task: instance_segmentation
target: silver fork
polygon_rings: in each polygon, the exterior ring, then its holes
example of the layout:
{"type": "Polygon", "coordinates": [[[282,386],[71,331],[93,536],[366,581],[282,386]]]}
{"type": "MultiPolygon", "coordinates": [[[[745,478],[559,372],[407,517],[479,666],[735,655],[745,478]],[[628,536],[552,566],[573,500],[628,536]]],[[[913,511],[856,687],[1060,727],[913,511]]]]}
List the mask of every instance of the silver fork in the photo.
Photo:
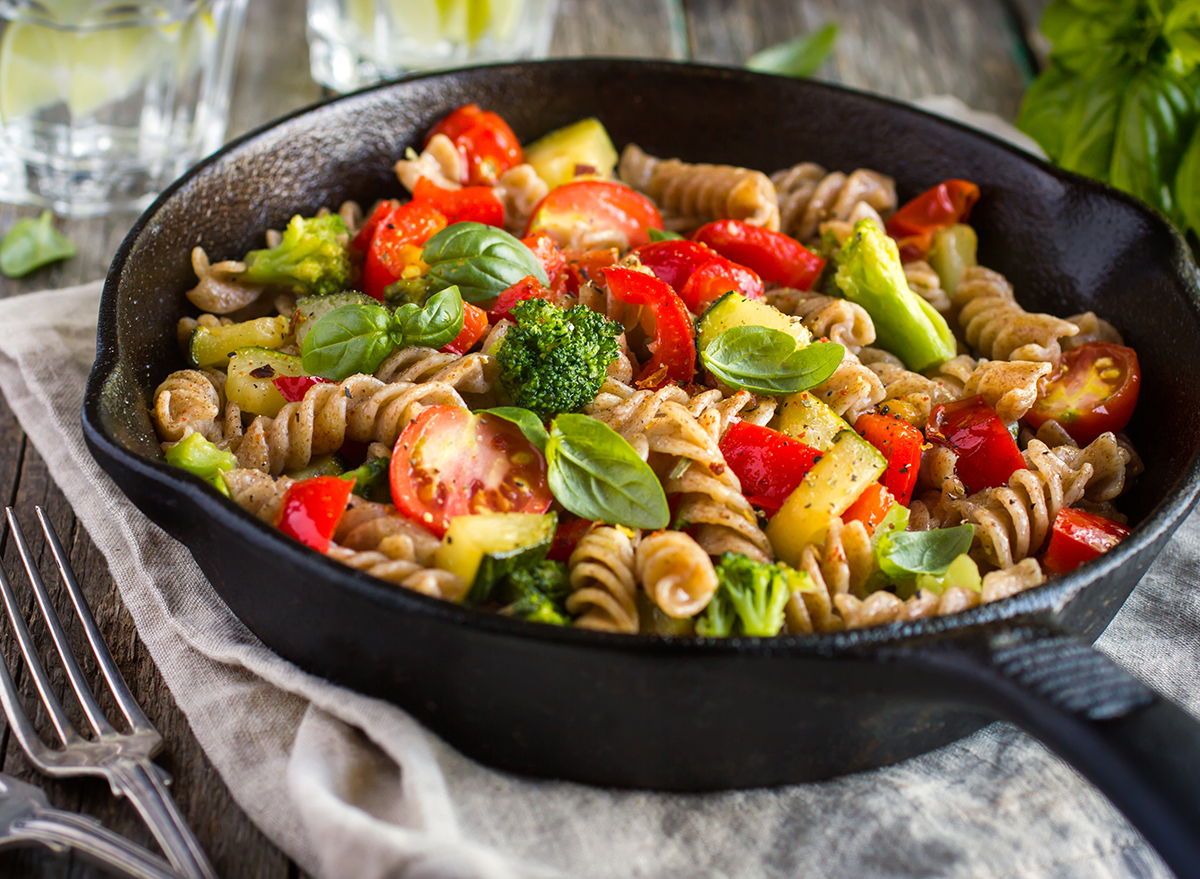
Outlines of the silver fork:
{"type": "Polygon", "coordinates": [[[100,825],[91,817],[50,807],[41,789],[0,773],[0,849],[39,845],[56,852],[69,848],[83,859],[135,879],[181,879],[166,861],[100,825]]]}
{"type": "Polygon", "coordinates": [[[150,759],[162,747],[162,738],[137,705],[105,645],[56,534],[42,508],[35,509],[62,580],[68,592],[102,674],[129,726],[130,732],[120,732],[109,723],[78,666],[12,508],[5,508],[11,533],[69,681],[96,736],[86,739],[73,728],[50,684],[7,578],[0,568],[0,591],[26,664],[62,747],[53,749],[42,742],[26,714],[6,664],[0,661],[0,699],[14,734],[34,765],[46,775],[60,777],[87,775],[106,777],[115,796],[127,796],[159,843],[171,864],[188,879],[217,879],[214,870],[168,793],[169,774],[150,759]]]}

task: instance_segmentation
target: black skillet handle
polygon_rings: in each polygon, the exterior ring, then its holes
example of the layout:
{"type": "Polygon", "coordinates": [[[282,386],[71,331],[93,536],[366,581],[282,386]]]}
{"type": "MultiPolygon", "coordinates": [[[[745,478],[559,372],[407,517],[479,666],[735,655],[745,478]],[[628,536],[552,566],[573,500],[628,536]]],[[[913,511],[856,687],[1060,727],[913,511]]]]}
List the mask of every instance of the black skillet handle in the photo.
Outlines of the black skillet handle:
{"type": "Polygon", "coordinates": [[[1025,729],[1092,781],[1146,838],[1179,879],[1200,879],[1200,722],[1181,707],[1149,688],[1102,654],[1068,633],[1045,628],[1004,626],[972,630],[924,644],[887,651],[889,659],[944,679],[951,689],[1025,729]]]}

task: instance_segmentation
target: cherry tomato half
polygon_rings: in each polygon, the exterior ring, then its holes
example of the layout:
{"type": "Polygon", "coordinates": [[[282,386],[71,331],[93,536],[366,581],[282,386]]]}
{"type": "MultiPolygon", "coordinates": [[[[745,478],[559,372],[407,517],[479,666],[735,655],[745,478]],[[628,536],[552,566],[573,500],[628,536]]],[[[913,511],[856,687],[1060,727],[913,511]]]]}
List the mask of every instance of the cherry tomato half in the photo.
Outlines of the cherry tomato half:
{"type": "Polygon", "coordinates": [[[410,271],[413,277],[421,273],[421,250],[426,241],[448,224],[445,216],[429,205],[418,202],[410,202],[398,207],[378,224],[371,240],[363,270],[363,292],[382,302],[386,288],[410,271]]]}
{"type": "Polygon", "coordinates": [[[1038,399],[1026,416],[1026,420],[1034,429],[1051,420],[1058,422],[1074,440],[1082,446],[1087,444],[1106,431],[1118,432],[1127,425],[1134,411],[1140,387],[1141,373],[1136,352],[1130,348],[1106,342],[1091,342],[1065,352],[1055,373],[1042,380],[1038,399]]]}
{"type": "Polygon", "coordinates": [[[1076,509],[1064,508],[1059,512],[1054,521],[1050,540],[1042,561],[1043,566],[1047,572],[1057,575],[1065,574],[1105,552],[1120,542],[1131,533],[1130,529],[1120,524],[1091,513],[1076,509]]]}
{"type": "Polygon", "coordinates": [[[528,237],[538,232],[546,232],[561,247],[567,247],[581,227],[593,232],[616,231],[622,234],[630,248],[649,243],[649,228],[663,229],[663,222],[659,211],[649,199],[627,186],[613,181],[592,179],[570,182],[553,190],[535,207],[523,236],[528,237]]]}
{"type": "Polygon", "coordinates": [[[469,186],[454,190],[441,188],[423,176],[417,182],[413,192],[413,201],[421,202],[429,205],[446,216],[448,224],[463,222],[475,222],[491,226],[504,227],[504,206],[491,186],[469,186]]]}
{"type": "Polygon", "coordinates": [[[543,454],[525,438],[514,424],[487,414],[476,415],[458,406],[438,405],[426,409],[402,431],[395,445],[390,466],[390,479],[393,502],[398,509],[439,536],[444,535],[450,519],[462,515],[492,512],[544,513],[554,499],[547,484],[547,468],[543,454]]]}
{"type": "Polygon", "coordinates": [[[523,162],[524,154],[518,139],[507,123],[496,113],[482,110],[477,104],[468,104],[453,111],[436,124],[428,134],[425,144],[436,134],[444,134],[453,142],[466,160],[467,178],[459,182],[477,185],[491,185],[505,171],[523,162]]]}

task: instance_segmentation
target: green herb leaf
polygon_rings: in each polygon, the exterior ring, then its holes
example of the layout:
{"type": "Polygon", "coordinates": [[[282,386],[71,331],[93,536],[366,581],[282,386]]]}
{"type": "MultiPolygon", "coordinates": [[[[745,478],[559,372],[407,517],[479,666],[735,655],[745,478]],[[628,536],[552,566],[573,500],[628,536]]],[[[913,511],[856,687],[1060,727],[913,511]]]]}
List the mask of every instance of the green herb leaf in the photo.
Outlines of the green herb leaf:
{"type": "Polygon", "coordinates": [[[621,436],[606,425],[589,416],[577,414],[561,414],[554,419],[546,449],[549,485],[557,500],[569,511],[583,518],[636,528],[655,529],[665,528],[671,519],[664,490],[653,471],[621,436]]]}
{"type": "Polygon", "coordinates": [[[1070,0],[1057,0],[1046,8],[1041,23],[1042,32],[1053,42],[1052,59],[1072,71],[1090,77],[1119,64],[1129,56],[1141,60],[1154,35],[1140,19],[1139,3],[1122,0],[1103,0],[1091,4],[1074,2],[1070,0]]]}
{"type": "Polygon", "coordinates": [[[1064,137],[1063,120],[1079,89],[1079,77],[1060,65],[1051,63],[1026,91],[1016,122],[1017,127],[1036,141],[1051,161],[1058,162],[1062,153],[1064,137]]]}
{"type": "Polygon", "coordinates": [[[457,285],[463,300],[474,303],[493,299],[506,289],[531,274],[546,286],[549,280],[544,268],[533,252],[518,239],[501,229],[474,222],[463,222],[449,226],[428,240],[422,252],[422,260],[431,266],[427,276],[434,291],[457,285]]]}
{"type": "Polygon", "coordinates": [[[770,395],[789,395],[816,386],[830,377],[840,364],[845,352],[840,344],[825,342],[798,348],[794,337],[778,329],[758,326],[736,326],[722,332],[701,352],[701,359],[706,368],[721,381],[732,387],[770,395]]]}
{"type": "Polygon", "coordinates": [[[1109,178],[1113,146],[1123,98],[1131,73],[1131,69],[1117,67],[1108,69],[1095,77],[1077,81],[1076,93],[1059,123],[1063,130],[1062,149],[1057,162],[1066,169],[1107,182],[1109,178]]]}
{"type": "Polygon", "coordinates": [[[496,407],[491,409],[481,410],[475,414],[490,414],[511,422],[519,428],[524,436],[540,450],[545,453],[550,436],[540,418],[530,410],[517,407],[496,407]]]}
{"type": "Polygon", "coordinates": [[[1179,211],[1185,222],[1185,232],[1188,227],[1200,234],[1200,125],[1197,125],[1179,166],[1174,185],[1174,191],[1179,211]]]}
{"type": "Polygon", "coordinates": [[[301,346],[302,365],[307,373],[340,382],[352,375],[360,373],[372,374],[396,347],[389,333],[392,320],[392,314],[382,306],[362,304],[348,304],[339,307],[318,318],[312,325],[301,346]]]}
{"type": "Polygon", "coordinates": [[[411,303],[400,306],[392,316],[392,335],[397,347],[422,346],[437,349],[451,342],[462,332],[465,312],[462,298],[457,286],[451,286],[431,296],[423,306],[411,303]]]}
{"type": "Polygon", "coordinates": [[[944,575],[952,562],[970,548],[974,534],[974,525],[962,524],[957,527],[914,532],[904,531],[894,532],[883,537],[878,545],[880,566],[884,573],[895,578],[913,577],[918,574],[944,575]]]}
{"type": "Polygon", "coordinates": [[[0,272],[11,278],[23,277],[37,269],[54,262],[72,257],[76,254],[76,245],[52,226],[53,216],[50,210],[46,210],[36,219],[27,217],[18,220],[0,241],[0,272]]]}
{"type": "Polygon", "coordinates": [[[684,238],[684,236],[676,232],[669,230],[662,230],[654,228],[648,228],[649,237],[651,242],[656,242],[670,240],[679,240],[684,238]]]}
{"type": "Polygon", "coordinates": [[[796,77],[808,77],[815,73],[826,59],[835,44],[838,33],[838,24],[831,20],[819,29],[802,35],[790,41],[771,46],[753,55],[745,64],[747,68],[756,71],[796,77]]]}
{"type": "Polygon", "coordinates": [[[1163,36],[1178,55],[1186,68],[1190,69],[1200,63],[1200,0],[1180,0],[1167,15],[1163,24],[1163,36]]]}

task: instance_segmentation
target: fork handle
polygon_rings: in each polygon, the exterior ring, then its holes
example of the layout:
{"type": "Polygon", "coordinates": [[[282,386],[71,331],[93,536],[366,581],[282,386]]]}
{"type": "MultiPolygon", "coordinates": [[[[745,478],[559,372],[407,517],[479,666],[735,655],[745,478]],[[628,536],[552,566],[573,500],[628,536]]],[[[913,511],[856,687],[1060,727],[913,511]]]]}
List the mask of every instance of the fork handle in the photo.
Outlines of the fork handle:
{"type": "Polygon", "coordinates": [[[218,879],[214,869],[174,802],[166,786],[168,775],[163,769],[147,758],[128,757],[117,760],[111,765],[110,784],[115,795],[127,797],[140,814],[173,866],[188,879],[218,879]]]}
{"type": "Polygon", "coordinates": [[[75,813],[49,808],[36,808],[30,816],[21,818],[14,822],[11,828],[14,839],[25,842],[40,844],[56,851],[68,847],[83,859],[110,871],[115,870],[133,879],[180,879],[180,875],[163,859],[98,824],[94,819],[75,813]]]}

